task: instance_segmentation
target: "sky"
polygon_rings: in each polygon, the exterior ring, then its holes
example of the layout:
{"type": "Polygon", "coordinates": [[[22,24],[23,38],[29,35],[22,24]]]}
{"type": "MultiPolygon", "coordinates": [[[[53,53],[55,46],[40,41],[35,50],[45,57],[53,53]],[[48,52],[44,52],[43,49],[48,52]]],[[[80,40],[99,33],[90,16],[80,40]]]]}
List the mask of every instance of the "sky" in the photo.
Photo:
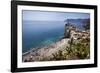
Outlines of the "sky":
{"type": "Polygon", "coordinates": [[[22,13],[22,17],[23,15],[22,19],[25,21],[65,21],[67,19],[85,19],[90,18],[90,14],[88,13],[82,13],[68,12],[55,12],[45,11],[41,11],[27,10],[23,10],[22,13]]]}

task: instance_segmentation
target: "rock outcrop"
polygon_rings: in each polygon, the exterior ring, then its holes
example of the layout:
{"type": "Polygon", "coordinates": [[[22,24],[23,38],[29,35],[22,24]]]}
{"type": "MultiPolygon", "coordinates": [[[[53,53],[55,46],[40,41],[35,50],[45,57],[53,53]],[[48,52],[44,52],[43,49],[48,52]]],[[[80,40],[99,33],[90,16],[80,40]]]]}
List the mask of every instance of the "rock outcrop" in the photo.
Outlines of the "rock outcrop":
{"type": "Polygon", "coordinates": [[[71,31],[75,31],[76,29],[74,26],[69,23],[67,23],[66,25],[65,23],[65,28],[64,37],[66,38],[70,38],[71,36],[71,31]]]}

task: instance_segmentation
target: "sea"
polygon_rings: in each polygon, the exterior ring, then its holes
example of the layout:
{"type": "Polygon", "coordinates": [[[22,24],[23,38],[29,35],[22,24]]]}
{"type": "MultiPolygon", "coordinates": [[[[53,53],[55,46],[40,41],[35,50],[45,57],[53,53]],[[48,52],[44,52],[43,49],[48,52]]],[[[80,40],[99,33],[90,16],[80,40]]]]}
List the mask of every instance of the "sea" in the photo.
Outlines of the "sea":
{"type": "MultiPolygon", "coordinates": [[[[64,36],[64,27],[66,23],[67,22],[61,21],[25,21],[25,19],[22,23],[22,52],[24,53],[30,50],[31,49],[46,46],[44,45],[48,45],[55,42],[55,41],[64,36]]],[[[77,28],[82,29],[83,27],[82,28],[83,24],[82,21],[76,20],[70,20],[70,24],[71,23],[77,27],[77,28]]]]}

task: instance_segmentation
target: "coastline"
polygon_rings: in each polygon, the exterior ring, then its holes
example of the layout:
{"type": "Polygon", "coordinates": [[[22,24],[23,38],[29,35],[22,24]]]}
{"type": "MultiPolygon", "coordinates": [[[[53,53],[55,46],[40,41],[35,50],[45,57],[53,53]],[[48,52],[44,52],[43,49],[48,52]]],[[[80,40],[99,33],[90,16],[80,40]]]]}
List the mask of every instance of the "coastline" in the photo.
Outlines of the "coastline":
{"type": "Polygon", "coordinates": [[[27,62],[42,61],[50,61],[65,60],[69,60],[84,59],[89,59],[90,57],[90,31],[88,30],[77,30],[77,28],[71,25],[67,24],[66,23],[65,28],[64,36],[53,43],[45,46],[36,48],[32,48],[32,49],[24,53],[23,52],[22,58],[22,62],[27,62]]]}
{"type": "MultiPolygon", "coordinates": [[[[57,51],[62,50],[64,49],[60,47],[68,46],[68,41],[70,41],[70,39],[68,38],[64,38],[60,39],[60,40],[53,43],[49,45],[39,48],[34,48],[24,53],[23,54],[23,61],[24,63],[26,58],[27,59],[29,60],[29,58],[33,58],[34,56],[34,58],[38,56],[43,57],[48,57],[52,55],[54,53],[59,52],[57,51]]],[[[35,61],[34,59],[33,61],[35,61]]]]}
{"type": "Polygon", "coordinates": [[[58,42],[62,40],[63,38],[64,40],[64,36],[62,36],[60,37],[51,43],[50,44],[39,47],[31,48],[27,51],[22,53],[22,55],[26,55],[27,54],[31,51],[35,51],[41,48],[43,48],[49,46],[58,42]]]}

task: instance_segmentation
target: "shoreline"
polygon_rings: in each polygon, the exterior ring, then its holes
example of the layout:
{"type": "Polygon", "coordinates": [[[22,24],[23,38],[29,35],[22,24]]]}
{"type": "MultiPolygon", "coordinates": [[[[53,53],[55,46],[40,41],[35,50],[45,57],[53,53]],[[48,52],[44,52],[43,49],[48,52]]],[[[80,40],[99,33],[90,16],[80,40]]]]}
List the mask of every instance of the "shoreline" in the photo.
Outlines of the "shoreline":
{"type": "MultiPolygon", "coordinates": [[[[63,38],[61,39],[60,40],[53,43],[49,45],[39,48],[34,48],[24,53],[23,53],[22,57],[23,55],[23,62],[25,62],[25,59],[33,58],[34,57],[35,58],[39,56],[47,57],[53,54],[54,53],[58,52],[58,51],[63,49],[59,47],[63,47],[64,45],[68,46],[68,41],[71,40],[67,38],[63,38]]],[[[35,60],[34,59],[34,61],[35,61],[35,60]]]]}
{"type": "Polygon", "coordinates": [[[57,38],[54,42],[44,46],[40,47],[38,47],[30,49],[27,51],[21,54],[24,55],[30,52],[31,51],[35,51],[41,48],[46,47],[49,45],[56,43],[62,40],[63,38],[64,40],[64,36],[61,37],[60,36],[58,40],[57,38]]]}

